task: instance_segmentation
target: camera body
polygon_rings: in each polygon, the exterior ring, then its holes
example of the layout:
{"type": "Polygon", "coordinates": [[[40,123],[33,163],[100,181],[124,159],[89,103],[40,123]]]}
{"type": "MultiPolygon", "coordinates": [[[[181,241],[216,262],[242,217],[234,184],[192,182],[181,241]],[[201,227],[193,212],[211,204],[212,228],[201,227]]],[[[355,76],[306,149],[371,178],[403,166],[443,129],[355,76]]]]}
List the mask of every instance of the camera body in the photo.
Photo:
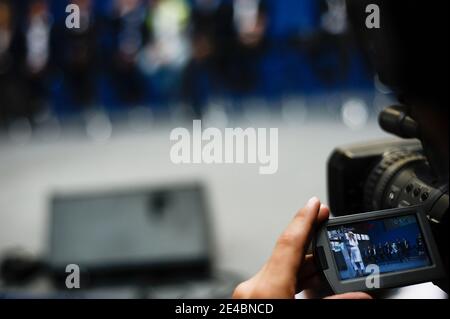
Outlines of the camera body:
{"type": "Polygon", "coordinates": [[[433,173],[422,148],[420,141],[415,139],[395,139],[370,142],[335,148],[328,161],[328,200],[333,214],[338,216],[362,212],[418,205],[423,205],[429,219],[435,222],[439,222],[448,209],[448,184],[436,177],[433,173]]]}
{"type": "MultiPolygon", "coordinates": [[[[435,173],[429,162],[430,154],[424,151],[421,140],[411,138],[403,139],[397,139],[368,142],[336,148],[329,158],[327,166],[327,175],[328,199],[331,211],[334,216],[339,216],[357,214],[362,212],[381,211],[396,208],[416,207],[420,206],[425,218],[429,222],[433,237],[436,241],[447,275],[449,271],[448,236],[448,211],[449,207],[448,178],[435,173]]],[[[446,279],[435,283],[440,286],[443,290],[448,291],[448,283],[446,279]]],[[[380,124],[386,131],[386,123],[380,115],[380,124]]]]}
{"type": "MultiPolygon", "coordinates": [[[[432,235],[436,241],[447,275],[449,271],[449,257],[448,248],[449,220],[448,214],[449,202],[448,190],[449,178],[448,118],[448,47],[445,35],[448,31],[448,20],[444,17],[448,11],[448,2],[443,2],[436,6],[424,6],[422,1],[354,0],[346,0],[347,12],[352,29],[369,63],[381,82],[389,88],[400,104],[388,107],[380,113],[379,124],[383,130],[398,137],[397,139],[369,142],[335,148],[329,158],[327,166],[328,199],[332,214],[338,216],[358,214],[347,218],[359,218],[359,213],[376,211],[380,214],[387,210],[419,207],[423,218],[430,227],[432,235]],[[363,13],[368,4],[376,4],[380,10],[380,28],[368,29],[365,24],[366,17],[363,13]],[[408,21],[422,21],[413,25],[408,21]]],[[[448,291],[448,281],[436,283],[443,289],[448,291]]]]}

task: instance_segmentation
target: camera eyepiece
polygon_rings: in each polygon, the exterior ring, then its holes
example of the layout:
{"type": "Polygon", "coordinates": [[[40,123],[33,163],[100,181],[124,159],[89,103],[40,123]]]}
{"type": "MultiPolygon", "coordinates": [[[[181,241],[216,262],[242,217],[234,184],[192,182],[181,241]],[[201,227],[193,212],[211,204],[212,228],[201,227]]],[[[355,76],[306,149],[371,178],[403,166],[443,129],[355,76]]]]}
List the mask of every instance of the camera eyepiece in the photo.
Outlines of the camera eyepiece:
{"type": "Polygon", "coordinates": [[[386,108],[381,112],[380,112],[378,120],[380,125],[382,129],[399,137],[404,138],[418,138],[418,126],[417,122],[408,115],[408,107],[399,105],[395,105],[386,108]]]}

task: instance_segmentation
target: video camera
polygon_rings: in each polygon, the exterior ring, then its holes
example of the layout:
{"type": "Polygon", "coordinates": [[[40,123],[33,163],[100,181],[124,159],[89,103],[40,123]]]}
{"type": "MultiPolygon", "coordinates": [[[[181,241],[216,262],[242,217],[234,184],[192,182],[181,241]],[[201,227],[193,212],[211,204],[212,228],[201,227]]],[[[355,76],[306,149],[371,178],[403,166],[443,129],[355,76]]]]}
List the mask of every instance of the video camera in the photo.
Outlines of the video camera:
{"type": "Polygon", "coordinates": [[[353,261],[360,260],[363,278],[369,275],[367,265],[375,264],[390,274],[382,275],[382,289],[433,280],[444,290],[448,290],[448,285],[445,279],[445,265],[448,269],[448,247],[446,237],[448,233],[448,209],[449,205],[448,186],[448,177],[440,176],[432,167],[420,140],[410,138],[419,137],[418,125],[406,112],[406,108],[399,106],[385,108],[379,117],[380,126],[387,131],[408,139],[400,139],[371,142],[335,148],[328,161],[328,191],[330,208],[334,216],[343,216],[331,220],[318,231],[315,251],[324,273],[335,292],[345,292],[353,289],[365,290],[365,279],[355,275],[351,285],[344,278],[346,273],[359,268],[353,261]],[[358,247],[357,256],[351,255],[352,247],[348,245],[348,235],[352,229],[361,229],[365,234],[358,234],[358,247]],[[337,231],[332,225],[345,226],[353,225],[350,231],[341,231],[347,238],[337,242],[331,234],[337,231]],[[419,243],[409,244],[419,239],[430,255],[429,264],[418,264],[424,255],[420,254],[419,243]],[[400,250],[400,239],[392,237],[400,235],[409,238],[407,246],[415,246],[406,252],[400,250]],[[405,217],[408,213],[416,216],[417,222],[405,222],[405,217]],[[447,262],[442,264],[440,255],[447,262]],[[413,223],[418,225],[412,230],[413,223]],[[386,244],[389,254],[385,251],[386,244]],[[415,255],[410,255],[413,250],[415,255]]]}
{"type": "MultiPolygon", "coordinates": [[[[396,95],[399,105],[387,107],[379,114],[379,124],[386,132],[396,135],[397,139],[371,142],[339,147],[333,151],[328,161],[327,173],[328,185],[328,199],[333,216],[347,215],[327,224],[347,224],[354,222],[366,222],[375,227],[376,223],[365,221],[365,215],[358,213],[378,211],[366,218],[375,219],[394,208],[393,219],[397,209],[413,208],[422,228],[430,228],[429,236],[420,240],[437,243],[437,251],[441,256],[445,271],[448,276],[448,215],[449,201],[448,188],[449,182],[448,111],[447,107],[448,67],[448,20],[442,16],[448,13],[448,3],[425,4],[421,1],[347,0],[347,9],[354,32],[378,78],[396,95]],[[379,29],[367,29],[365,22],[365,7],[370,3],[379,6],[381,18],[379,29]]],[[[333,249],[330,234],[330,226],[326,224],[320,236],[330,242],[326,246],[331,257],[333,249]]],[[[378,242],[376,247],[370,245],[361,252],[364,256],[364,250],[384,253],[378,242]]],[[[448,282],[435,282],[443,289],[448,291],[448,282]]],[[[389,237],[388,232],[376,234],[382,237],[389,237]]],[[[413,283],[401,281],[404,286],[413,283]]]]}

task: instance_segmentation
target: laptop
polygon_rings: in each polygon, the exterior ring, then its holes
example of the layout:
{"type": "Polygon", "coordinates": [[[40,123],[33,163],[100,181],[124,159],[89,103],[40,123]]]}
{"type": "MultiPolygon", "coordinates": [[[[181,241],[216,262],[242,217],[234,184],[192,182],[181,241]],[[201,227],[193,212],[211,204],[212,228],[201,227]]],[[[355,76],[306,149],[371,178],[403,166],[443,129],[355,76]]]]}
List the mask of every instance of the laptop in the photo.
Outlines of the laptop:
{"type": "Polygon", "coordinates": [[[61,292],[67,293],[66,280],[69,274],[68,265],[79,267],[80,278],[79,283],[80,289],[70,289],[70,294],[83,297],[156,298],[212,298],[230,296],[236,280],[229,280],[213,271],[213,249],[204,188],[198,183],[160,187],[71,194],[58,194],[53,196],[51,202],[49,247],[46,259],[54,282],[61,292]]]}

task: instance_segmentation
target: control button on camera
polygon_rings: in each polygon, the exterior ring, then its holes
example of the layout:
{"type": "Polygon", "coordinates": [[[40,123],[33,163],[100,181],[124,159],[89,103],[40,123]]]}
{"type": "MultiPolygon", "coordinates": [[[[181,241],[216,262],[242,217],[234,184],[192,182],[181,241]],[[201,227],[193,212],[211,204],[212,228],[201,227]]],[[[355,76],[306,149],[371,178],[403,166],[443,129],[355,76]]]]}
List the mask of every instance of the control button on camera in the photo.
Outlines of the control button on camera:
{"type": "Polygon", "coordinates": [[[421,195],[420,199],[422,202],[426,201],[429,197],[429,193],[427,192],[423,192],[421,195]]]}
{"type": "Polygon", "coordinates": [[[418,197],[420,194],[420,190],[421,192],[420,188],[415,188],[413,192],[413,196],[416,197],[418,197]]]}
{"type": "Polygon", "coordinates": [[[390,192],[389,194],[389,198],[391,201],[395,199],[395,193],[394,192],[390,192]]]}
{"type": "Polygon", "coordinates": [[[413,187],[413,185],[412,184],[408,184],[405,188],[405,192],[408,193],[410,193],[412,191],[413,187]]]}

